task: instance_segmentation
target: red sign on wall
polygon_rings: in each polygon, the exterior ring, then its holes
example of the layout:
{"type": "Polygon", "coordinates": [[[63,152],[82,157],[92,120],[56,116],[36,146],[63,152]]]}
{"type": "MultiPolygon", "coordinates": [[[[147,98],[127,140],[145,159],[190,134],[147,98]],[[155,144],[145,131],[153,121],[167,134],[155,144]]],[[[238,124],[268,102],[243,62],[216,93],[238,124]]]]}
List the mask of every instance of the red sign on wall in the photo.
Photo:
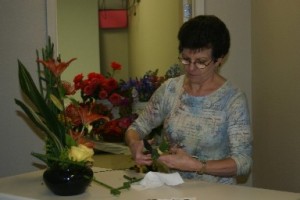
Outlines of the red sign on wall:
{"type": "Polygon", "coordinates": [[[128,24],[127,11],[126,9],[117,9],[113,10],[99,10],[99,24],[100,28],[107,29],[123,28],[127,28],[128,24]]]}

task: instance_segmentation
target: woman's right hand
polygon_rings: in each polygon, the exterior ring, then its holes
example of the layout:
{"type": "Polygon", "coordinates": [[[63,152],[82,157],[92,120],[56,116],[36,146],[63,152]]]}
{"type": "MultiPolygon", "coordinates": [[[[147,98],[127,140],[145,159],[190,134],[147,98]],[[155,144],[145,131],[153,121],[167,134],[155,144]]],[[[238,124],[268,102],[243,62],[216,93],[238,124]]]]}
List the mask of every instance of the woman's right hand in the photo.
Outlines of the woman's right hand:
{"type": "Polygon", "coordinates": [[[132,157],[137,165],[151,165],[152,163],[152,161],[151,154],[145,154],[144,151],[144,145],[142,140],[134,140],[136,141],[131,141],[129,145],[130,150],[132,155],[132,157]]]}

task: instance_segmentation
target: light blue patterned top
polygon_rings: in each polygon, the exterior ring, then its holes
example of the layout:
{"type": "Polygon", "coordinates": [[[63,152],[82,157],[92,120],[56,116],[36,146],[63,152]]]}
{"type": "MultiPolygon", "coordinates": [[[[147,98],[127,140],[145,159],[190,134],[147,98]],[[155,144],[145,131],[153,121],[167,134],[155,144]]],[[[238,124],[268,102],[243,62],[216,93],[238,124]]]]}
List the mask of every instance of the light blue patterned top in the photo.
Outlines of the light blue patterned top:
{"type": "MultiPolygon", "coordinates": [[[[137,120],[131,125],[130,129],[134,129],[143,137],[150,133],[152,129],[163,123],[164,125],[164,132],[168,138],[171,144],[175,144],[184,148],[190,155],[198,157],[201,160],[218,160],[230,157],[235,160],[237,167],[237,175],[244,175],[248,173],[250,169],[252,161],[251,157],[252,147],[252,136],[250,128],[250,121],[246,98],[243,92],[236,88],[228,81],[227,81],[216,91],[206,96],[192,96],[184,92],[183,87],[184,74],[182,76],[168,80],[155,92],[144,110],[139,116],[137,120]]],[[[180,172],[183,178],[204,180],[212,182],[226,183],[229,184],[235,183],[235,177],[220,177],[208,175],[199,175],[193,172],[180,172]]]]}

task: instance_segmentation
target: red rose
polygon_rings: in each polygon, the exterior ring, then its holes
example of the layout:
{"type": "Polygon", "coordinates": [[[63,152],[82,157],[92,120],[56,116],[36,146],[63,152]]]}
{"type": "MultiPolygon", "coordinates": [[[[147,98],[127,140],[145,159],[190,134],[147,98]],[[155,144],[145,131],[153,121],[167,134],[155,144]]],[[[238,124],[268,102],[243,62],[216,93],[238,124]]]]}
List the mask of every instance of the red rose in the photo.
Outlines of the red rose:
{"type": "Polygon", "coordinates": [[[90,85],[93,85],[91,86],[95,88],[98,87],[100,84],[101,86],[101,82],[100,79],[96,78],[92,78],[91,80],[90,78],[90,85]]]}
{"type": "Polygon", "coordinates": [[[111,65],[112,69],[115,70],[121,70],[122,68],[121,64],[120,64],[116,62],[112,62],[111,65]]]}
{"type": "Polygon", "coordinates": [[[114,106],[117,106],[121,104],[122,100],[122,96],[118,95],[120,94],[114,93],[109,97],[108,101],[109,100],[114,106]]]}
{"type": "Polygon", "coordinates": [[[92,79],[96,77],[97,77],[97,73],[93,72],[92,72],[88,74],[88,79],[92,79]]]}
{"type": "Polygon", "coordinates": [[[86,85],[84,88],[83,93],[84,91],[84,94],[88,95],[92,95],[94,93],[95,87],[92,86],[94,85],[89,84],[91,85],[86,85]]]}
{"type": "Polygon", "coordinates": [[[108,96],[108,94],[106,90],[101,90],[98,94],[99,99],[106,99],[108,96]]]}
{"type": "Polygon", "coordinates": [[[103,75],[99,73],[92,72],[88,74],[88,79],[90,80],[95,79],[99,79],[101,83],[104,79],[105,81],[105,76],[103,76],[103,75]]]}
{"type": "Polygon", "coordinates": [[[109,92],[110,92],[118,88],[118,83],[114,78],[110,78],[104,83],[103,87],[109,92]]]}

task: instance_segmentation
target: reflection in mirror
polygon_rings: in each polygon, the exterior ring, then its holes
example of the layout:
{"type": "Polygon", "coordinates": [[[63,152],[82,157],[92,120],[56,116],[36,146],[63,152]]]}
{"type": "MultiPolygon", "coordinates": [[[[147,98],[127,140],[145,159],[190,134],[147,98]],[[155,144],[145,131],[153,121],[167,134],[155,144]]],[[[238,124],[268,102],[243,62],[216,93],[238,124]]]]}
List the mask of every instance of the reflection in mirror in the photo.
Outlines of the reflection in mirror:
{"type": "MultiPolygon", "coordinates": [[[[81,0],[59,0],[57,3],[57,41],[58,51],[65,60],[76,56],[78,59],[66,72],[65,79],[72,80],[75,74],[82,73],[86,74],[92,71],[97,71],[106,72],[113,60],[123,65],[123,69],[115,77],[125,79],[129,77],[134,77],[143,75],[146,71],[159,69],[159,74],[164,74],[167,69],[177,61],[178,50],[177,49],[177,33],[179,28],[183,21],[182,12],[183,8],[182,4],[184,0],[138,0],[127,0],[128,14],[128,27],[117,29],[100,29],[98,19],[98,11],[104,0],[91,0],[87,1],[81,0]]],[[[121,10],[125,0],[109,0],[110,4],[107,4],[105,9],[114,8],[121,5],[121,10]]]]}

